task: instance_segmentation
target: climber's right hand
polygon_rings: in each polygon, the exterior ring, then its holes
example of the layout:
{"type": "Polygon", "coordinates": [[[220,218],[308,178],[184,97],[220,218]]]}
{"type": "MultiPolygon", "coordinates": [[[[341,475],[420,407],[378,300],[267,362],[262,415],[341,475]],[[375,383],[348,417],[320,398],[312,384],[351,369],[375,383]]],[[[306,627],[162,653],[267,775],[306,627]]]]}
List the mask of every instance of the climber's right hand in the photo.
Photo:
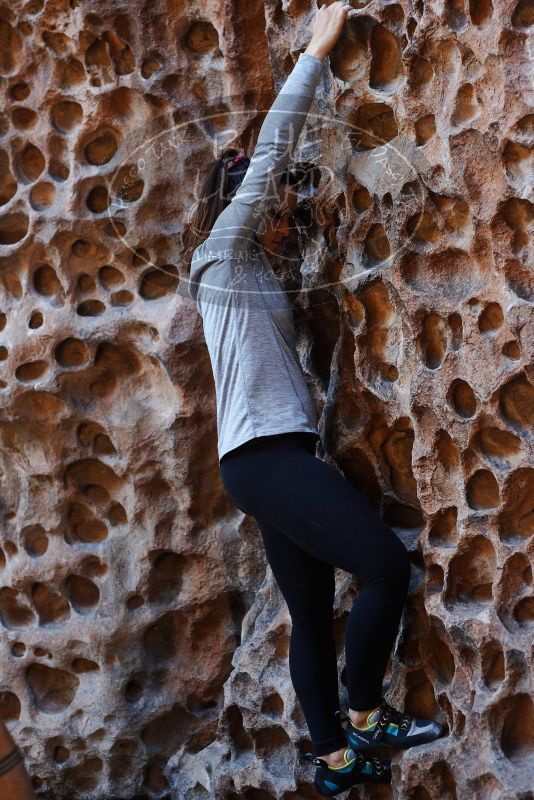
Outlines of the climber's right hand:
{"type": "Polygon", "coordinates": [[[337,0],[329,5],[322,5],[318,10],[313,20],[312,37],[308,46],[304,52],[322,59],[329,53],[337,41],[343,29],[348,13],[353,9],[349,3],[337,0]]]}

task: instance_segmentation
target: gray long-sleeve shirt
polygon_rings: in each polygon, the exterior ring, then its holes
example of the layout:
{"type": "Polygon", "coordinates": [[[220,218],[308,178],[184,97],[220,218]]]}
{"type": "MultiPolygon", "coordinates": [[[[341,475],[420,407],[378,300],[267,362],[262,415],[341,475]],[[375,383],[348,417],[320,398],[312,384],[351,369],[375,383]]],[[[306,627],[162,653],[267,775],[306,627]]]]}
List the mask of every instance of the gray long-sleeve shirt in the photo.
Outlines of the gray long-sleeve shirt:
{"type": "Polygon", "coordinates": [[[196,248],[192,256],[188,293],[194,299],[201,317],[215,381],[219,461],[227,452],[256,437],[291,431],[309,431],[319,437],[316,411],[296,351],[296,338],[291,305],[257,237],[257,232],[266,210],[277,201],[276,186],[281,174],[287,167],[309,111],[321,72],[322,60],[302,52],[263,122],[247,172],[231,202],[217,218],[207,239],[196,248]]]}

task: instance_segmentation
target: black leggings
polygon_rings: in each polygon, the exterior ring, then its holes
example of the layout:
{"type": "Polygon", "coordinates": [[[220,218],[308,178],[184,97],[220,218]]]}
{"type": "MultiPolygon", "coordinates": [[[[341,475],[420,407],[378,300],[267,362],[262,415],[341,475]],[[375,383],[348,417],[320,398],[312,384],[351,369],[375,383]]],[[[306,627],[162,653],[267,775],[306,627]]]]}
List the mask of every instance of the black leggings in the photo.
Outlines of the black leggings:
{"type": "Polygon", "coordinates": [[[346,746],[345,734],[335,712],[339,707],[337,659],[332,629],[335,581],[334,566],[360,577],[363,585],[354,602],[347,621],[345,642],[346,670],[349,707],[355,710],[371,709],[379,704],[382,696],[382,683],[389,656],[397,634],[410,579],[410,561],[405,546],[356,488],[334,468],[315,456],[315,438],[313,434],[293,432],[255,438],[222,457],[220,464],[221,476],[227,493],[238,508],[256,519],[274,577],[286,601],[292,622],[289,656],[290,676],[306,720],[316,755],[324,755],[346,746]]]}

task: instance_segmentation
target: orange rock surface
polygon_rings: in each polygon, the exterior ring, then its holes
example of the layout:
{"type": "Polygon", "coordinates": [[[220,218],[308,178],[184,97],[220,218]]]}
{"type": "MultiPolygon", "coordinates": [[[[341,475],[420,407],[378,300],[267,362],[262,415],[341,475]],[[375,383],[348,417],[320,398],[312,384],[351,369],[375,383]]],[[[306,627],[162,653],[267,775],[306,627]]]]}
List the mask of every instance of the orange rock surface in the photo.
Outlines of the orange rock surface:
{"type": "MultiPolygon", "coordinates": [[[[265,559],[258,530],[227,498],[218,473],[213,382],[199,315],[187,293],[187,272],[180,243],[199,183],[222,145],[238,143],[250,156],[261,119],[309,38],[314,2],[290,0],[184,3],[57,0],[16,0],[0,7],[0,297],[0,665],[0,713],[21,748],[39,798],[50,800],[312,800],[312,769],[297,758],[311,746],[286,666],[291,621],[265,559]]],[[[320,415],[323,458],[341,470],[381,511],[412,552],[412,586],[383,691],[395,706],[447,723],[450,735],[425,747],[396,753],[393,784],[379,795],[397,800],[527,800],[534,784],[534,711],[531,680],[534,607],[532,584],[534,377],[532,303],[532,15],[526,0],[448,0],[444,3],[359,1],[325,68],[297,155],[317,165],[307,198],[314,213],[276,261],[295,303],[301,361],[320,415]]],[[[358,581],[339,570],[335,632],[342,678],[344,627],[358,581]]]]}

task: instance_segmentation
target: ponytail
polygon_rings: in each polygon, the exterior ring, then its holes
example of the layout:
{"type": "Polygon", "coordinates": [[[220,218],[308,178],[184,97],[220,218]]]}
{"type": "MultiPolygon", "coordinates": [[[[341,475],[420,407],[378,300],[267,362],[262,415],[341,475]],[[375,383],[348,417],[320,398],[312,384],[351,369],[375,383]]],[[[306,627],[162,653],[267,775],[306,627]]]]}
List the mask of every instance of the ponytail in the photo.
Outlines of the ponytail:
{"type": "Polygon", "coordinates": [[[189,215],[187,227],[182,237],[182,256],[186,261],[190,258],[194,250],[203,240],[207,238],[216,220],[220,214],[229,203],[240,185],[249,166],[250,159],[235,148],[228,148],[214,161],[200,188],[199,197],[189,215]]]}

